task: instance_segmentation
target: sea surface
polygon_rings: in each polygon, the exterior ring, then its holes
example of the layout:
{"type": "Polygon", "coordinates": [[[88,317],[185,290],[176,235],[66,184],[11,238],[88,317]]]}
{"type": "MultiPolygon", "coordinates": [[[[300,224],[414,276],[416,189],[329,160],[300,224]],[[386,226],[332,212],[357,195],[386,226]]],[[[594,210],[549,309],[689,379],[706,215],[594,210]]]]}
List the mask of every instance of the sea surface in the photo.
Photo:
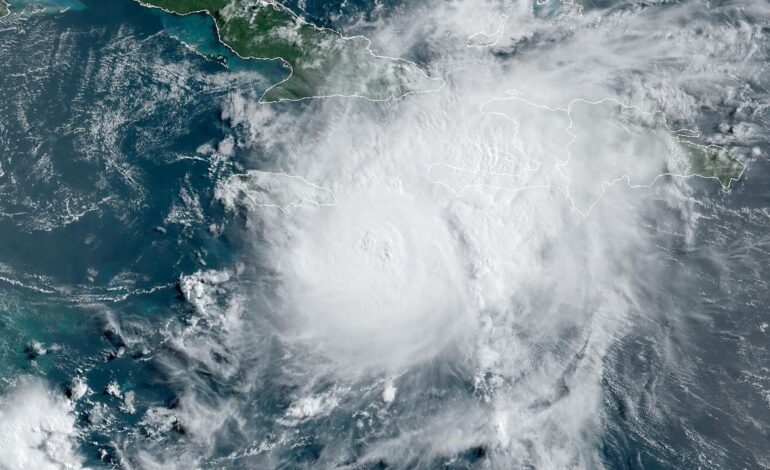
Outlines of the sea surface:
{"type": "MultiPolygon", "coordinates": [[[[475,235],[489,246],[515,244],[514,256],[523,273],[515,285],[496,272],[502,293],[477,308],[472,295],[452,303],[467,302],[474,314],[458,328],[490,332],[487,339],[440,347],[429,333],[425,345],[413,351],[425,359],[412,364],[408,358],[378,370],[391,344],[405,348],[427,337],[421,333],[428,323],[433,333],[455,321],[431,315],[414,322],[394,315],[395,331],[354,321],[343,326],[333,312],[317,329],[326,335],[310,346],[281,311],[286,296],[326,307],[325,297],[300,282],[297,287],[282,280],[287,264],[307,252],[321,252],[336,231],[309,209],[306,225],[275,222],[280,214],[228,192],[233,175],[257,169],[271,175],[298,174],[339,196],[361,174],[348,217],[345,196],[330,220],[356,227],[370,208],[387,222],[370,224],[384,257],[351,265],[351,278],[385,272],[370,282],[388,293],[392,263],[402,245],[429,252],[435,248],[452,273],[427,287],[458,283],[441,236],[411,235],[397,221],[434,233],[433,218],[416,196],[387,203],[359,188],[384,186],[383,195],[410,186],[379,177],[378,168],[351,156],[377,154],[422,136],[429,142],[413,152],[428,152],[441,138],[455,142],[467,137],[439,120],[465,120],[465,114],[436,113],[432,119],[418,109],[432,110],[431,97],[406,98],[412,130],[422,126],[437,132],[412,133],[409,125],[395,128],[402,111],[397,103],[335,100],[263,106],[256,102],[264,91],[287,75],[279,60],[242,60],[216,40],[212,19],[202,15],[177,17],[130,0],[11,0],[11,16],[0,19],[0,393],[7,408],[19,406],[17,390],[32,390],[21,399],[45,405],[44,395],[64,409],[57,450],[47,455],[46,467],[15,440],[16,454],[0,451],[0,460],[32,456],[24,468],[770,468],[770,31],[754,26],[768,16],[759,2],[747,2],[738,24],[757,32],[753,72],[720,90],[691,86],[693,100],[670,106],[697,110],[684,123],[728,146],[748,165],[740,179],[727,190],[703,177],[667,180],[585,222],[564,204],[557,214],[570,222],[532,222],[539,209],[521,209],[496,219],[492,209],[478,209],[494,201],[507,207],[564,202],[560,192],[539,203],[516,192],[474,197],[472,206],[485,214],[467,225],[467,212],[451,201],[441,213],[454,223],[447,233],[472,252],[475,235]],[[303,241],[284,259],[279,238],[303,241]],[[348,334],[383,332],[366,344],[348,334]],[[348,136],[340,123],[362,126],[348,136]],[[527,260],[543,259],[542,271],[527,260]]],[[[436,19],[422,8],[397,3],[306,1],[289,4],[308,20],[352,34],[371,34],[377,46],[391,47],[432,72],[450,77],[447,94],[488,62],[516,69],[517,61],[538,61],[538,48],[569,39],[570,30],[550,31],[548,22],[575,14],[569,4],[537,6],[532,34],[483,58],[442,62],[442,27],[429,22],[436,19]],[[408,47],[389,46],[379,30],[425,13],[426,21],[396,41],[415,41],[408,47]]],[[[664,2],[612,9],[608,2],[585,2],[581,19],[606,11],[607,20],[679,8],[664,2]]],[[[406,301],[419,305],[454,297],[413,290],[407,281],[399,289],[406,301]]],[[[491,250],[466,263],[476,280],[486,276],[480,264],[505,255],[491,250]]],[[[530,10],[517,4],[484,6],[512,17],[530,10]]],[[[346,256],[312,259],[296,271],[319,269],[346,256]]],[[[433,275],[434,269],[406,260],[403,274],[433,275]]],[[[484,14],[477,29],[494,32],[498,16],[484,14]]],[[[480,86],[476,103],[506,94],[480,86]]],[[[457,5],[436,7],[461,24],[457,5]]],[[[299,183],[276,176],[270,190],[299,183]]],[[[347,309],[345,295],[329,309],[347,309]]],[[[453,158],[450,149],[434,158],[453,158]]]]}

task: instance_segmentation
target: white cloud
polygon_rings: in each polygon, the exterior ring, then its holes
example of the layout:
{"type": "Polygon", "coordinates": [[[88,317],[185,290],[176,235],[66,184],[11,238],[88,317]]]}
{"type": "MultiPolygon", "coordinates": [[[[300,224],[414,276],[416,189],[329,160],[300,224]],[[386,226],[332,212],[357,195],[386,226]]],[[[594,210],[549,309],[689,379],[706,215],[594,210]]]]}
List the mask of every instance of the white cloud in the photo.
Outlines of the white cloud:
{"type": "Polygon", "coordinates": [[[68,470],[83,469],[83,459],[77,450],[77,432],[73,404],[62,395],[51,390],[41,381],[34,379],[24,379],[0,398],[0,468],[10,470],[68,470]]]}
{"type": "MultiPolygon", "coordinates": [[[[246,209],[255,249],[246,261],[272,296],[263,311],[238,310],[239,326],[203,340],[178,341],[177,347],[226,379],[236,367],[260,361],[262,341],[275,335],[295,388],[283,422],[306,423],[349,411],[379,407],[399,432],[393,438],[372,434],[360,460],[408,463],[423,457],[449,457],[480,445],[498,468],[533,465],[540,468],[597,467],[605,357],[645,311],[645,294],[658,291],[663,262],[651,220],[685,240],[697,222],[686,179],[660,179],[654,188],[634,190],[624,184],[601,184],[627,171],[631,182],[649,183],[658,173],[682,163],[657,132],[636,132],[631,142],[623,142],[617,127],[606,140],[611,110],[582,109],[573,114],[540,111],[567,107],[574,99],[609,99],[665,114],[672,122],[694,123],[701,105],[723,100],[738,105],[734,88],[757,71],[747,39],[760,34],[758,26],[741,23],[738,30],[708,21],[690,4],[631,11],[619,9],[580,15],[575,9],[544,19],[533,16],[525,1],[504,9],[497,1],[436,2],[394,25],[378,24],[372,40],[390,56],[407,55],[418,45],[424,46],[432,75],[442,75],[448,84],[442,92],[412,96],[397,103],[380,104],[356,100],[319,100],[294,108],[257,105],[258,96],[235,95],[222,113],[242,132],[247,148],[259,148],[260,171],[223,182],[217,193],[229,209],[246,209]],[[423,390],[438,386],[430,361],[453,363],[452,375],[475,385],[473,393],[459,399],[421,404],[423,390]],[[380,378],[411,374],[408,382],[395,381],[375,394],[344,386],[366,377],[362,370],[380,378]],[[489,17],[503,20],[502,31],[490,47],[467,47],[467,38],[487,28],[489,17]],[[534,105],[492,113],[482,105],[496,99],[509,105],[513,88],[534,105]],[[581,134],[574,144],[580,155],[569,167],[565,148],[573,139],[565,129],[581,134]],[[267,319],[256,329],[250,321],[261,314],[267,319]],[[228,361],[208,361],[213,350],[228,361]],[[333,400],[322,391],[334,381],[333,400]],[[619,141],[632,150],[620,155],[619,141]]],[[[214,282],[200,273],[183,278],[183,293],[204,314],[226,312],[220,294],[231,295],[235,281],[214,282]]],[[[342,434],[325,436],[324,458],[350,443],[342,434]]],[[[230,401],[211,406],[219,424],[237,405],[230,401]]],[[[278,438],[258,452],[280,449],[284,442],[278,438]]],[[[754,14],[767,15],[757,2],[745,4],[754,14]]]]}

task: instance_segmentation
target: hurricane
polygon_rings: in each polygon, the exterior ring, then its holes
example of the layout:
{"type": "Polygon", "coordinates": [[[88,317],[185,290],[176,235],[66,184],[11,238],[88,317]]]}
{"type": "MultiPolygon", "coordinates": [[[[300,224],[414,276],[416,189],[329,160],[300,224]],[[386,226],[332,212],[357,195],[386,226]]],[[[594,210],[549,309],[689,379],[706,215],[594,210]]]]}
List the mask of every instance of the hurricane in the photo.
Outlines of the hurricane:
{"type": "Polygon", "coordinates": [[[0,106],[0,316],[0,468],[134,469],[229,468],[429,469],[766,468],[770,419],[767,290],[770,254],[769,132],[770,6],[763,0],[708,1],[422,0],[412,2],[215,0],[11,1],[0,23],[1,87],[0,106]]]}

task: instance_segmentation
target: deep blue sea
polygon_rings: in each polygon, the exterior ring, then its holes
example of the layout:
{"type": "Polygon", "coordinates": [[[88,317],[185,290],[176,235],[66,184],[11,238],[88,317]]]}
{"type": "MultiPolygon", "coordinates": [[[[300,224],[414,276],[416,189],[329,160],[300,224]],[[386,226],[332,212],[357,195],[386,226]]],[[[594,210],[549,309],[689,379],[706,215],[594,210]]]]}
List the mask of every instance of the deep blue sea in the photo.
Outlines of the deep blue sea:
{"type": "MultiPolygon", "coordinates": [[[[0,394],[14,388],[22,377],[40,378],[54,393],[70,397],[77,430],[73,438],[85,468],[170,468],[174,459],[191,468],[333,468],[400,468],[507,468],[481,440],[419,456],[426,436],[414,437],[414,445],[367,453],[376,444],[420,428],[420,420],[452,404],[483,408],[478,386],[462,361],[441,357],[396,375],[396,389],[412,399],[386,411],[375,385],[384,383],[375,374],[338,385],[330,375],[314,376],[312,362],[295,361],[284,336],[264,333],[276,325],[270,292],[278,283],[272,272],[260,271],[262,239],[259,220],[225,208],[216,190],[231,175],[254,169],[274,169],[271,150],[253,142],[254,129],[228,112],[240,96],[257,97],[288,73],[279,61],[241,60],[216,40],[212,18],[201,15],[177,17],[129,0],[10,0],[12,14],[0,20],[0,394]],[[227,311],[233,290],[253,288],[244,301],[254,318],[234,326],[206,315],[214,309],[227,311]],[[337,407],[319,419],[306,419],[331,396],[342,394],[337,407]],[[294,397],[312,378],[313,396],[321,397],[298,408],[294,397]],[[195,294],[195,283],[213,288],[223,298],[195,294]],[[178,410],[195,417],[186,422],[157,410],[178,410]],[[229,335],[228,327],[259,333],[250,335],[229,335]],[[78,383],[85,383],[90,391],[78,398],[78,383]],[[228,271],[227,281],[205,277],[228,271]],[[200,437],[208,426],[217,431],[200,437]]],[[[638,263],[657,266],[655,283],[639,278],[638,316],[631,331],[617,338],[602,357],[600,412],[590,440],[598,460],[572,460],[573,467],[640,468],[767,468],[770,431],[770,348],[767,323],[770,300],[770,160],[747,153],[745,175],[726,192],[711,180],[691,180],[691,201],[700,222],[691,230],[678,227],[679,209],[662,194],[653,198],[638,230],[655,242],[655,255],[638,263]]],[[[321,26],[342,27],[355,17],[371,19],[372,11],[401,12],[397,2],[290,2],[290,7],[321,26]]],[[[582,359],[579,351],[554,381],[555,392],[527,409],[549,408],[571,392],[582,359]]],[[[701,115],[701,126],[748,118],[727,105],[701,115]]],[[[313,104],[293,103],[273,107],[278,113],[314,113],[313,104]]],[[[548,460],[526,459],[509,468],[554,468],[548,460]]],[[[758,103],[770,98],[767,79],[749,92],[758,103]]],[[[770,116],[764,107],[750,117],[767,133],[770,116]]],[[[769,138],[757,138],[751,146],[770,153],[769,138]]],[[[543,449],[532,439],[522,446],[534,455],[543,449]]],[[[474,423],[475,411],[453,418],[474,423]]],[[[500,57],[516,56],[518,48],[499,52],[500,57]]],[[[374,26],[357,26],[350,30],[361,34],[374,26]]],[[[425,56],[440,55],[431,43],[425,56]]],[[[523,377],[499,379],[515,384],[523,377]]]]}
{"type": "MultiPolygon", "coordinates": [[[[122,393],[132,391],[152,402],[172,404],[175,393],[159,376],[151,360],[162,338],[140,340],[154,346],[138,350],[128,343],[136,335],[155,330],[187,309],[177,286],[181,274],[229,262],[239,242],[225,234],[213,236],[209,224],[226,224],[220,205],[212,203],[213,184],[237,165],[237,156],[217,164],[199,155],[198,147],[219,143],[228,131],[220,116],[222,103],[234,88],[256,86],[248,77],[231,77],[225,66],[192,53],[168,34],[193,35],[209,39],[211,54],[224,54],[211,35],[212,24],[193,18],[183,22],[130,1],[39,2],[46,11],[38,11],[32,2],[12,2],[20,11],[0,22],[0,66],[2,175],[0,185],[0,268],[2,280],[0,299],[0,374],[6,382],[24,373],[42,377],[65,393],[74,375],[82,375],[96,392],[92,402],[115,406],[116,398],[103,393],[109,383],[116,380],[122,393]],[[142,332],[124,331],[125,324],[141,326],[142,332]],[[40,355],[33,345],[39,343],[47,353],[40,355]]],[[[121,413],[110,426],[83,437],[87,465],[107,464],[113,457],[99,458],[99,452],[125,428],[136,426],[140,414],[121,413]]],[[[78,410],[80,423],[87,422],[87,409],[93,404],[78,410]]],[[[281,71],[268,65],[260,66],[267,75],[281,71]]]]}

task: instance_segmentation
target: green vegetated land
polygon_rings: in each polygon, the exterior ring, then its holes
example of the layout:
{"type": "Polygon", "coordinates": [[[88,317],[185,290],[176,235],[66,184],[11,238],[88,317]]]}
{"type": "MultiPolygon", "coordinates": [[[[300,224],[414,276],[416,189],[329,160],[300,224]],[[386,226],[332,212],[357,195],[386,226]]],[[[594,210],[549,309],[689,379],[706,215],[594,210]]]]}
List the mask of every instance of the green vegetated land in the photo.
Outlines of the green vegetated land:
{"type": "Polygon", "coordinates": [[[0,18],[6,16],[10,13],[9,6],[9,5],[2,0],[0,0],[0,18]]]}
{"type": "Polygon", "coordinates": [[[186,14],[198,11],[208,11],[212,13],[219,11],[226,6],[229,0],[147,0],[142,2],[148,5],[155,6],[180,14],[186,14]]]}
{"type": "Polygon", "coordinates": [[[743,163],[725,148],[711,143],[700,137],[700,132],[688,129],[672,130],[666,121],[666,117],[662,112],[650,113],[645,113],[634,107],[625,106],[617,108],[616,117],[625,125],[629,124],[652,130],[664,128],[674,137],[684,159],[685,167],[674,170],[674,173],[682,173],[717,179],[725,189],[729,188],[732,182],[739,180],[745,167],[743,163]]]}
{"type": "Polygon", "coordinates": [[[687,129],[672,130],[667,123],[665,115],[661,112],[649,114],[639,112],[638,108],[624,107],[618,114],[622,122],[629,123],[649,129],[664,128],[674,136],[685,160],[686,167],[675,172],[683,171],[688,174],[717,179],[725,189],[729,187],[733,181],[739,180],[746,165],[729,152],[726,148],[709,143],[707,139],[699,138],[700,132],[687,129]]]}
{"type": "Polygon", "coordinates": [[[286,80],[270,88],[262,99],[266,101],[275,101],[334,95],[363,96],[374,99],[398,98],[410,92],[436,88],[436,81],[429,78],[413,64],[408,61],[375,56],[368,50],[369,42],[363,37],[346,38],[332,30],[321,28],[306,22],[282,5],[264,0],[140,0],[143,4],[162,8],[171,12],[183,15],[197,12],[206,13],[213,17],[219,31],[220,40],[241,57],[260,59],[282,59],[293,71],[286,80]]]}
{"type": "Polygon", "coordinates": [[[731,182],[739,180],[745,165],[723,148],[715,145],[700,145],[685,141],[681,142],[686,148],[689,159],[691,173],[706,177],[714,177],[719,180],[722,186],[726,188],[730,186],[731,182]]]}

